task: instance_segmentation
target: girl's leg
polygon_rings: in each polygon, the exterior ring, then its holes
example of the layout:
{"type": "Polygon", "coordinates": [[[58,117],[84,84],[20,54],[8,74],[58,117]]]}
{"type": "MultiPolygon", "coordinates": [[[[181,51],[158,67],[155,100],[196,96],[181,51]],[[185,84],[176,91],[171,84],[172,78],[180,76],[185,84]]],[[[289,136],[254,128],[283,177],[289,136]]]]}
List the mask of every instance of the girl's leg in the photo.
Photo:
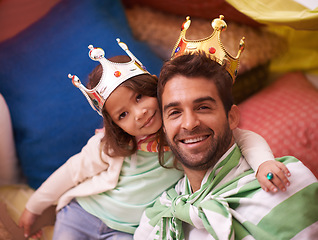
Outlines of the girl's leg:
{"type": "Polygon", "coordinates": [[[101,229],[100,238],[98,239],[109,240],[133,240],[133,235],[128,233],[118,231],[110,228],[105,225],[101,229]]]}
{"type": "Polygon", "coordinates": [[[98,218],[85,211],[74,199],[66,206],[58,212],[54,229],[53,240],[59,240],[63,239],[72,240],[106,239],[109,240],[132,240],[134,235],[114,230],[110,228],[98,218]]]}
{"type": "Polygon", "coordinates": [[[118,231],[110,228],[105,225],[105,227],[101,229],[101,234],[99,239],[108,240],[133,240],[133,235],[128,233],[118,231]]]}
{"type": "Polygon", "coordinates": [[[72,240],[79,240],[98,239],[98,235],[102,224],[106,225],[97,218],[84,210],[74,199],[66,206],[60,210],[57,214],[56,222],[54,228],[53,240],[59,240],[63,239],[72,240]]]}

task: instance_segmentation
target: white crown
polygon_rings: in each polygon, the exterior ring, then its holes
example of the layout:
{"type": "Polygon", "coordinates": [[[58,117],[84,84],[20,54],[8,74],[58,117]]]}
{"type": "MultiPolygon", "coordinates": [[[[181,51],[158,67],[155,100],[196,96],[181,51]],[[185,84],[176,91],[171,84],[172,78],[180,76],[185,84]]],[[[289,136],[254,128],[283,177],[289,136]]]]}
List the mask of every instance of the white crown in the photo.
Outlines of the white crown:
{"type": "Polygon", "coordinates": [[[98,84],[92,89],[88,89],[84,86],[76,75],[67,74],[72,81],[73,85],[79,88],[87,99],[92,108],[98,112],[102,117],[102,110],[105,103],[107,99],[110,95],[120,84],[129,79],[135,76],[143,74],[150,74],[145,68],[141,62],[130,52],[126,44],[122,42],[117,38],[118,45],[126,52],[129,57],[130,57],[131,61],[124,63],[116,63],[109,60],[105,58],[105,53],[103,49],[99,48],[95,48],[91,45],[88,46],[89,50],[90,48],[89,55],[90,58],[95,61],[99,61],[102,67],[103,71],[101,78],[98,84]]]}

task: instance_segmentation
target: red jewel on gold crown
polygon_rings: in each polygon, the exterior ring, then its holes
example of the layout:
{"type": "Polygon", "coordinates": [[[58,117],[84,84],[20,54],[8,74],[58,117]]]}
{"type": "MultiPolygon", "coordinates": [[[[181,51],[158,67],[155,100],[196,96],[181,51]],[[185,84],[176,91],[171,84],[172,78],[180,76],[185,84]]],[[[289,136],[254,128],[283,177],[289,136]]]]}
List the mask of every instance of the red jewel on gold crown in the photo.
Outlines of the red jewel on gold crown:
{"type": "Polygon", "coordinates": [[[241,39],[238,52],[236,57],[234,57],[229,53],[227,52],[220,39],[220,33],[226,29],[228,24],[223,20],[224,16],[220,14],[219,18],[214,19],[211,24],[214,30],[210,36],[203,39],[197,40],[189,40],[185,38],[186,31],[190,27],[191,21],[189,16],[187,17],[185,22],[182,24],[180,36],[172,52],[171,59],[173,59],[179,56],[189,52],[199,51],[200,50],[210,54],[216,62],[217,62],[221,65],[224,65],[226,70],[228,71],[232,78],[234,83],[236,77],[238,73],[239,61],[240,56],[244,49],[245,45],[244,41],[245,39],[244,37],[241,39]]]}

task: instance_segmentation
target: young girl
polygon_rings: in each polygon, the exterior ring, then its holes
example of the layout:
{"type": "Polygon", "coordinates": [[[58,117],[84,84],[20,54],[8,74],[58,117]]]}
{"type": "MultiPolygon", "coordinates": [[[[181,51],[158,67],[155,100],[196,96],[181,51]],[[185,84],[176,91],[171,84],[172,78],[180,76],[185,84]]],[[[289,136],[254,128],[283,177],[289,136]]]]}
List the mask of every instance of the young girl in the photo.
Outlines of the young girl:
{"type": "MultiPolygon", "coordinates": [[[[72,157],[49,177],[30,198],[19,221],[19,225],[24,228],[25,235],[29,236],[31,226],[39,215],[48,207],[57,201],[57,217],[54,230],[54,239],[131,239],[143,212],[147,207],[152,205],[157,197],[165,190],[172,186],[183,176],[183,172],[173,168],[173,155],[166,149],[165,159],[166,165],[163,167],[159,165],[157,147],[158,134],[162,124],[161,116],[156,97],[157,78],[149,74],[144,67],[128,49],[126,45],[117,39],[118,43],[129,56],[119,56],[111,60],[106,60],[103,49],[90,47],[89,56],[100,63],[89,76],[89,89],[84,87],[76,76],[69,76],[73,82],[84,94],[93,108],[104,118],[104,130],[96,133],[88,142],[81,152],[72,157]]],[[[248,131],[236,130],[235,138],[243,153],[248,159],[255,171],[260,167],[257,173],[258,179],[264,189],[274,191],[278,189],[284,190],[289,183],[285,175],[289,173],[284,165],[276,161],[265,161],[273,159],[272,153],[263,138],[256,134],[248,131]],[[263,159],[248,158],[249,148],[259,148],[259,156],[264,156],[263,159]],[[275,176],[271,182],[265,178],[268,172],[272,172],[275,176]]]]}

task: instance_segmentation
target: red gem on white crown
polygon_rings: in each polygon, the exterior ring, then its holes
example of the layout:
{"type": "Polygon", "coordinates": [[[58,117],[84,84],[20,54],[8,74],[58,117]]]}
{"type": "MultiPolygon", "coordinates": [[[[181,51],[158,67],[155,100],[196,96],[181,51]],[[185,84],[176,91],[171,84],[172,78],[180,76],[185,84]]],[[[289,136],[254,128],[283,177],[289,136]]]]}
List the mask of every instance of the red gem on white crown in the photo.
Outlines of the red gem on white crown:
{"type": "Polygon", "coordinates": [[[119,71],[115,71],[114,74],[115,77],[120,77],[121,76],[121,72],[119,71]]]}
{"type": "Polygon", "coordinates": [[[213,54],[217,51],[216,50],[214,47],[210,47],[209,50],[210,53],[213,54]]]}

